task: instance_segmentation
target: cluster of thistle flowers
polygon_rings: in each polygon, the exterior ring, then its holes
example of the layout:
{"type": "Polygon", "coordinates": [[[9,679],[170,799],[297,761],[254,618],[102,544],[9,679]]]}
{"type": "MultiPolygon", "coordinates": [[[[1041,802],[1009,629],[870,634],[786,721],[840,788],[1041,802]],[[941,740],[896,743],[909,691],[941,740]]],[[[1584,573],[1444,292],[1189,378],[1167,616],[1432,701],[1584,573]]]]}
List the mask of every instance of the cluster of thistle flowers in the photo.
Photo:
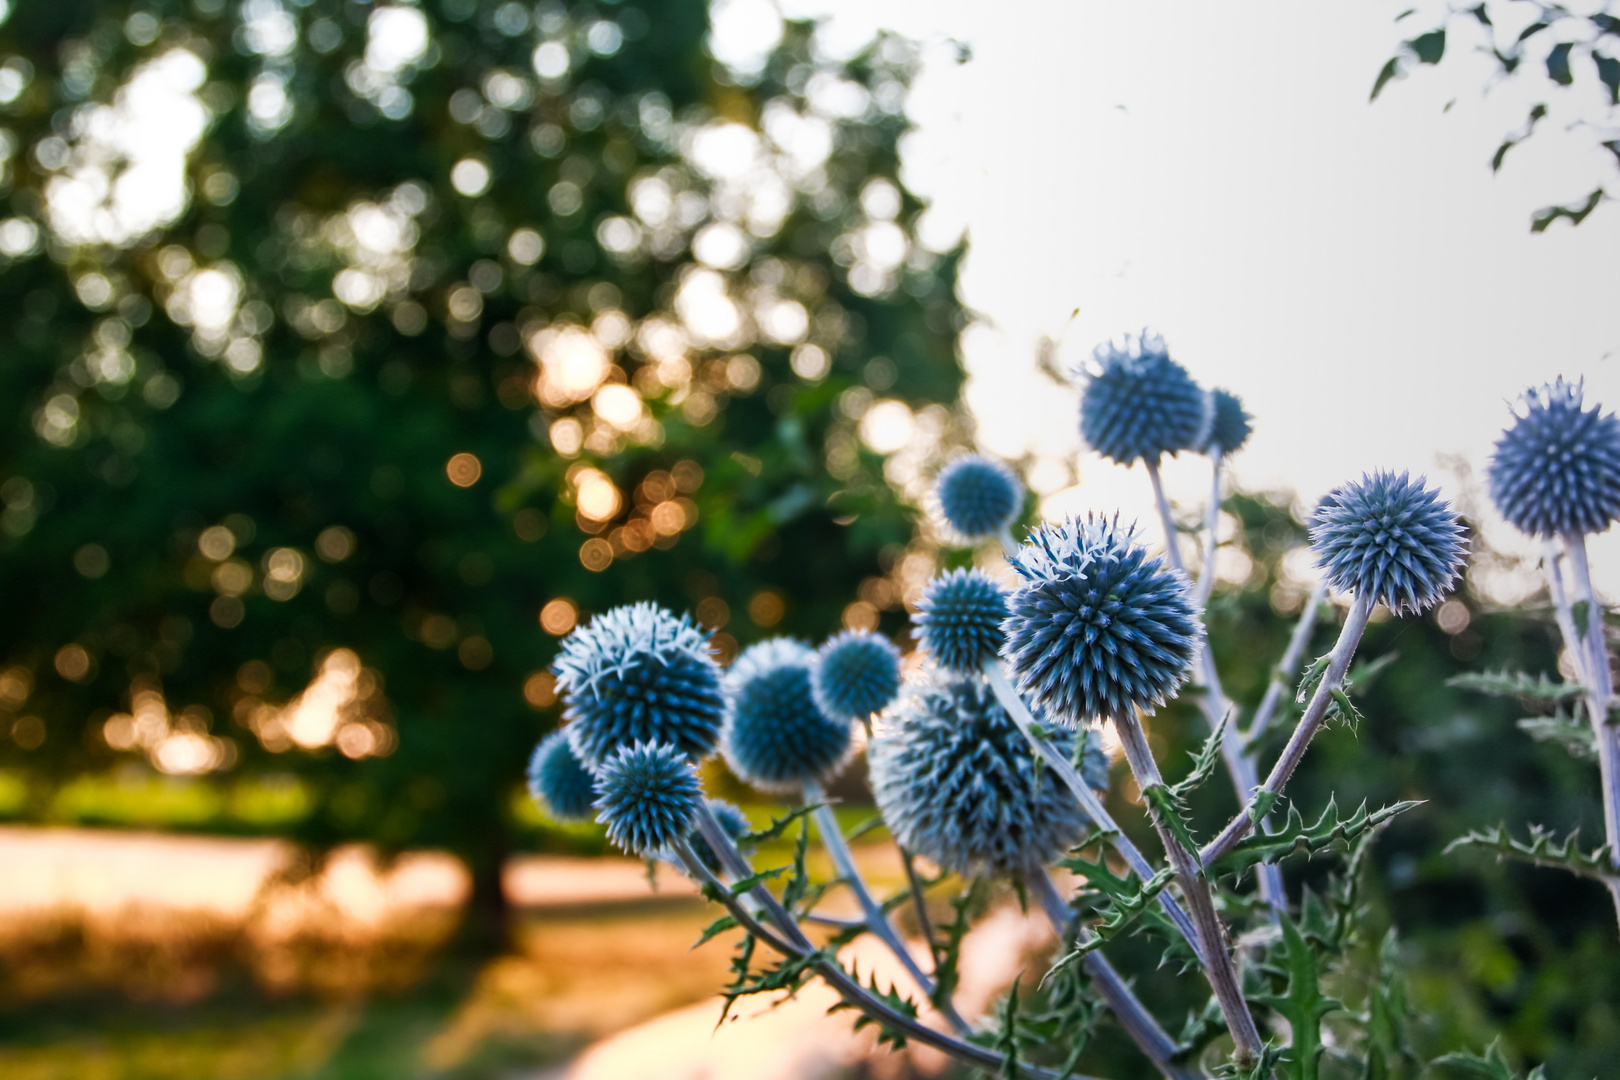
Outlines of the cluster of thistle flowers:
{"type": "MultiPolygon", "coordinates": [[[[1095,828],[1144,882],[1157,872],[1109,818],[1096,793],[1107,786],[1107,765],[1089,734],[1111,722],[1153,819],[1180,892],[1156,898],[1195,954],[1218,1002],[1237,1063],[1248,1068],[1267,1053],[1210,888],[1208,868],[1233,852],[1269,811],[1330,712],[1375,604],[1402,616],[1428,610],[1453,587],[1465,559],[1463,529],[1455,514],[1421,478],[1378,471],[1328,493],[1310,522],[1311,546],[1327,583],[1350,598],[1349,610],[1288,744],[1260,784],[1250,738],[1276,704],[1274,692],[1257,708],[1248,733],[1221,742],[1243,808],[1213,840],[1198,848],[1169,802],[1140,722],[1193,680],[1216,731],[1227,710],[1205,643],[1201,608],[1213,570],[1213,505],[1200,582],[1182,569],[1168,506],[1158,490],[1166,547],[1151,553],[1130,525],[1092,516],[1038,524],[1020,546],[1009,535],[1026,497],[1013,471],[979,456],[963,456],[940,471],[934,498],[942,526],[962,544],[1001,538],[1015,579],[1011,589],[980,569],[957,569],[931,582],[913,617],[926,664],[902,687],[900,655],[890,642],[866,632],[841,634],[818,650],[781,638],[752,646],[722,673],[696,625],[647,603],[609,611],[566,638],[555,667],[569,723],[537,748],[531,769],[533,791],[559,818],[596,816],[617,845],[638,855],[672,858],[704,882],[747,881],[751,905],[719,887],[712,891],[749,931],[786,955],[802,957],[852,1004],[883,1022],[981,1067],[998,1068],[999,1057],[983,1047],[928,1028],[865,989],[810,946],[790,913],[756,881],[733,841],[747,825],[736,808],[704,800],[695,764],[718,748],[736,774],[765,791],[798,790],[811,803],[852,754],[854,724],[882,716],[867,750],[873,791],[884,822],[902,849],[964,876],[1003,875],[1030,885],[1062,932],[1090,941],[1045,869],[1095,828]],[[1042,780],[1039,758],[1061,782],[1042,780]]],[[[1596,723],[1607,722],[1607,669],[1580,536],[1607,526],[1620,511],[1620,420],[1582,409],[1579,388],[1561,382],[1527,395],[1525,411],[1500,444],[1490,472],[1492,492],[1509,520],[1531,532],[1562,538],[1593,622],[1585,637],[1568,628],[1596,723]]],[[[1202,390],[1153,336],[1099,348],[1083,377],[1080,432],[1091,447],[1123,465],[1143,461],[1155,486],[1163,456],[1193,449],[1213,458],[1217,505],[1220,462],[1248,438],[1249,418],[1234,394],[1202,390]]],[[[1101,996],[1148,1059],[1166,1076],[1188,1076],[1177,1046],[1098,951],[1088,948],[1083,961],[1101,996]]],[[[822,837],[865,912],[864,928],[886,941],[931,997],[936,983],[913,960],[861,882],[829,811],[822,819],[822,837]]],[[[1296,666],[1316,610],[1312,601],[1284,668],[1296,666]]],[[[1261,864],[1261,894],[1286,913],[1279,877],[1269,894],[1261,864]]],[[[958,1035],[970,1030],[947,1002],[935,1001],[958,1035]]]]}

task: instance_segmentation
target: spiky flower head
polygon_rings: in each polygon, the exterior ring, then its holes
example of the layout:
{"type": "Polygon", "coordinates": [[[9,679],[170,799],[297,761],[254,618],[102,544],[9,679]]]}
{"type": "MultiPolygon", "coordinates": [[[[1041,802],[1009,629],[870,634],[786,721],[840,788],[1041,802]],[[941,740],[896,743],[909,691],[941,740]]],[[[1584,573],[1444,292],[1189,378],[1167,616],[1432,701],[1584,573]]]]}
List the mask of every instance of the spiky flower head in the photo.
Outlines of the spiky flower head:
{"type": "Polygon", "coordinates": [[[975,454],[956,457],[939,472],[934,489],[934,503],[951,539],[964,544],[998,534],[1013,523],[1023,503],[1024,490],[1016,474],[1006,465],[975,454]]]}
{"type": "MultiPolygon", "coordinates": [[[[925,856],[942,867],[963,874],[1022,874],[1049,863],[1077,842],[1088,824],[1072,795],[1051,772],[1038,769],[1032,748],[982,679],[945,677],[915,681],[869,745],[868,758],[873,793],[884,822],[902,848],[925,856]]],[[[1058,750],[1072,753],[1072,734],[1059,730],[1052,735],[1058,750]]]]}
{"type": "Polygon", "coordinates": [[[1310,525],[1310,541],[1317,562],[1335,588],[1382,602],[1396,615],[1420,613],[1435,604],[1454,584],[1463,567],[1466,551],[1463,526],[1438,492],[1425,487],[1425,478],[1411,479],[1406,472],[1379,471],[1331,491],[1317,507],[1310,525]]]}
{"type": "MultiPolygon", "coordinates": [[[[750,832],[752,824],[740,808],[724,800],[706,798],[704,801],[726,835],[735,843],[750,832]]],[[[722,866],[716,853],[699,831],[694,830],[687,836],[688,842],[699,861],[713,873],[719,875],[722,871],[722,866]]],[[[680,860],[671,853],[666,860],[680,866],[680,860]]],[[[748,850],[741,852],[746,855],[748,850]]]]}
{"type": "Polygon", "coordinates": [[[832,719],[819,707],[812,689],[813,674],[818,662],[816,653],[806,645],[783,637],[757,643],[744,651],[726,674],[727,712],[721,742],[722,752],[733,771],[746,782],[767,790],[789,789],[834,774],[847,758],[853,741],[850,721],[832,719]]]}
{"type": "Polygon", "coordinates": [[[1090,516],[1041,525],[1008,560],[1023,582],[1010,599],[1002,654],[1013,670],[1019,689],[1059,721],[1073,724],[1092,716],[1119,716],[1134,708],[1151,709],[1161,705],[1185,679],[1203,634],[1185,578],[1135,541],[1133,527],[1121,527],[1117,520],[1090,516]]]}
{"type": "Polygon", "coordinates": [[[1140,459],[1156,466],[1163,455],[1203,445],[1212,419],[1210,401],[1183,367],[1169,357],[1162,338],[1146,331],[1139,337],[1127,336],[1123,347],[1107,341],[1094,350],[1092,369],[1086,371],[1080,406],[1080,430],[1085,442],[1105,457],[1128,466],[1140,459]]]}
{"type": "Polygon", "coordinates": [[[1600,533],[1620,517],[1620,419],[1596,406],[1583,410],[1583,383],[1569,384],[1561,378],[1550,384],[1528,390],[1522,397],[1522,412],[1498,440],[1487,472],[1491,498],[1505,518],[1523,532],[1546,537],[1567,533],[1600,533]]]}
{"type": "Polygon", "coordinates": [[[606,826],[609,839],[619,848],[638,857],[654,857],[683,838],[692,830],[702,793],[696,770],[690,759],[678,747],[665,743],[642,742],[620,747],[602,763],[595,780],[597,820],[606,826]]]}
{"type": "Polygon", "coordinates": [[[871,715],[886,707],[894,700],[900,689],[900,653],[896,646],[886,638],[868,631],[850,630],[833,636],[820,649],[813,679],[813,691],[817,703],[828,716],[843,720],[869,722],[871,715]]]}
{"type": "Polygon", "coordinates": [[[1224,389],[1217,388],[1210,391],[1212,420],[1208,436],[1199,449],[1206,453],[1228,456],[1242,447],[1252,432],[1251,418],[1238,396],[1224,389]]]}
{"type": "Polygon", "coordinates": [[[709,653],[708,635],[684,616],[678,617],[651,602],[644,602],[608,610],[566,637],[552,669],[565,702],[569,735],[576,753],[588,768],[598,768],[618,748],[640,742],[668,743],[695,760],[708,755],[716,746],[724,710],[720,669],[709,653]]]}
{"type": "Polygon", "coordinates": [[[967,673],[978,669],[985,660],[996,656],[1004,639],[1002,624],[1008,613],[1006,591],[982,570],[959,568],[937,578],[927,587],[912,618],[922,646],[939,666],[954,673],[967,673]]]}
{"type": "Polygon", "coordinates": [[[574,753],[564,730],[557,730],[545,737],[537,746],[531,758],[527,774],[529,792],[534,799],[560,821],[586,821],[592,817],[594,775],[582,765],[574,753]]]}

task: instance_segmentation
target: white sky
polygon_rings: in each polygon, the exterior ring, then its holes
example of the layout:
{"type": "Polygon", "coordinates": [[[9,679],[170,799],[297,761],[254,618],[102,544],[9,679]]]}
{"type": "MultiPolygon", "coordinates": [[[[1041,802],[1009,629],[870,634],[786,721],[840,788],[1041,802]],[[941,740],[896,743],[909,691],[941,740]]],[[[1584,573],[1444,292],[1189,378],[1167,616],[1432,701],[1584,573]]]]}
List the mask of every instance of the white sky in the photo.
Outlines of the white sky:
{"type": "MultiPolygon", "coordinates": [[[[1245,487],[1295,489],[1308,501],[1368,468],[1422,471],[1456,491],[1441,456],[1460,455],[1479,473],[1517,392],[1558,375],[1586,379],[1589,399],[1620,407],[1620,206],[1605,206],[1578,229],[1561,222],[1537,237],[1527,229],[1532,210],[1581,199],[1610,169],[1592,136],[1547,124],[1493,176],[1487,162],[1503,135],[1521,124],[1531,101],[1548,99],[1571,115],[1595,103],[1595,78],[1562,92],[1538,76],[1486,90],[1493,66],[1454,35],[1446,63],[1393,83],[1369,105],[1371,82],[1400,39],[1435,25],[1427,13],[1396,26],[1397,5],[1359,2],[1132,3],[787,0],[788,15],[831,14],[828,41],[856,42],[883,25],[930,44],[910,108],[919,129],[906,146],[904,180],[932,203],[930,232],[966,230],[972,245],[960,293],[985,319],[964,341],[971,404],[986,451],[1069,460],[1079,451],[1075,399],[1034,371],[1035,343],[1043,333],[1060,339],[1063,366],[1080,363],[1099,340],[1152,325],[1199,381],[1239,392],[1256,419],[1255,435],[1232,465],[1245,487]],[[970,45],[972,60],[956,64],[950,38],[970,45]]],[[[1048,514],[1091,505],[1148,517],[1146,476],[1083,457],[1080,486],[1047,497],[1048,514]]],[[[1204,462],[1188,459],[1165,470],[1173,494],[1196,503],[1208,489],[1204,462]]],[[[1611,532],[1593,552],[1611,588],[1620,589],[1620,543],[1611,532]]]]}

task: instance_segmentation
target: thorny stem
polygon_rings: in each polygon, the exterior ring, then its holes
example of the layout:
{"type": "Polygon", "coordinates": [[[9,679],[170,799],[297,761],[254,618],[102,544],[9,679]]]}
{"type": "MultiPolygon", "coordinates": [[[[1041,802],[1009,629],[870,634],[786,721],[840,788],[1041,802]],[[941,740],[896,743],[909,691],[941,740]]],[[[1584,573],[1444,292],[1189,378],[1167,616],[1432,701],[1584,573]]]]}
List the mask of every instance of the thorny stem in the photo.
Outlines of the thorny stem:
{"type": "MultiPolygon", "coordinates": [[[[1199,703],[1212,730],[1231,712],[1231,705],[1224,693],[1206,632],[1192,674],[1193,682],[1205,688],[1205,693],[1199,697],[1199,703]]],[[[1254,759],[1245,752],[1244,740],[1234,725],[1228,724],[1222,741],[1221,752],[1240,803],[1250,798],[1258,783],[1258,771],[1254,759]]],[[[1144,460],[1152,486],[1158,512],[1165,535],[1167,557],[1172,568],[1186,577],[1185,567],[1180,553],[1177,530],[1163,486],[1157,463],[1144,460]]],[[[1263,863],[1255,869],[1261,898],[1275,911],[1286,910],[1286,893],[1279,867],[1263,863]]]]}
{"type": "Polygon", "coordinates": [[[1326,597],[1327,583],[1325,578],[1319,578],[1312,588],[1283,657],[1273,671],[1272,679],[1244,737],[1251,754],[1266,730],[1280,703],[1283,695],[1291,686],[1316,623],[1321,605],[1326,597]]]}
{"type": "MultiPolygon", "coordinates": [[[[1568,533],[1563,538],[1579,599],[1586,604],[1587,625],[1582,639],[1571,640],[1566,631],[1566,646],[1573,657],[1581,657],[1577,666],[1587,698],[1587,707],[1597,746],[1606,831],[1611,863],[1620,871],[1620,727],[1609,713],[1613,687],[1603,621],[1604,613],[1591,582],[1589,563],[1583,533],[1568,533]]],[[[1620,920],[1620,875],[1603,878],[1620,920]]],[[[1572,609],[1567,620],[1571,628],[1575,628],[1572,609]]],[[[1560,615],[1561,630],[1566,619],[1560,615]]]]}
{"type": "MultiPolygon", "coordinates": [[[[850,1005],[907,1036],[993,1074],[1000,1075],[1005,1063],[1000,1054],[931,1028],[873,995],[827,954],[819,954],[814,962],[814,970],[850,1005]]],[[[757,920],[699,859],[684,839],[675,845],[676,852],[692,878],[711,886],[716,896],[742,928],[785,957],[805,958],[819,952],[798,930],[791,917],[766,889],[755,887],[766,894],[765,907],[773,923],[784,930],[780,935],[757,920]]],[[[723,866],[747,869],[747,864],[721,831],[719,845],[705,833],[705,840],[718,852],[723,866]]],[[[1021,1074],[1037,1080],[1060,1080],[1054,1071],[1029,1065],[1020,1065],[1021,1074]]],[[[1093,1080],[1097,1078],[1071,1074],[1071,1080],[1093,1080]]],[[[700,812],[698,819],[701,831],[704,815],[700,812]]]]}
{"type": "MultiPolygon", "coordinates": [[[[1087,954],[1082,963],[1116,1018],[1135,1044],[1163,1075],[1171,1080],[1196,1080],[1198,1073],[1172,1061],[1179,1047],[1141,1003],[1127,982],[1100,952],[1094,951],[1087,954]]],[[[1086,927],[1073,925],[1073,912],[1062,897],[1049,873],[1044,868],[1036,868],[1024,876],[1025,883],[1035,893],[1060,940],[1064,940],[1072,932],[1079,943],[1089,943],[1095,936],[1086,927]]]]}
{"type": "Polygon", "coordinates": [[[1559,552],[1551,537],[1544,540],[1544,566],[1548,580],[1549,592],[1554,605],[1555,618],[1572,664],[1576,671],[1577,680],[1584,687],[1587,682],[1587,659],[1574,623],[1572,607],[1565,590],[1562,574],[1559,567],[1559,552]]]}
{"type": "Polygon", "coordinates": [[[932,922],[928,912],[924,887],[921,877],[916,873],[913,854],[896,844],[907,878],[911,898],[921,934],[929,947],[931,962],[937,971],[939,960],[939,952],[932,922]]]}
{"type": "MultiPolygon", "coordinates": [[[[1236,1063],[1242,1068],[1251,1067],[1263,1051],[1263,1042],[1245,999],[1227,939],[1226,930],[1215,911],[1211,889],[1197,856],[1186,848],[1154,809],[1152,818],[1192,914],[1202,947],[1203,969],[1234,1040],[1236,1063]]],[[[1141,791],[1165,785],[1135,711],[1113,718],[1125,755],[1141,791]]]]}
{"type": "Polygon", "coordinates": [[[1218,448],[1211,451],[1212,488],[1205,515],[1202,558],[1200,573],[1196,586],[1196,601],[1200,608],[1206,606],[1212,593],[1215,579],[1215,565],[1217,550],[1217,532],[1222,501],[1221,494],[1222,465],[1223,461],[1221,452],[1218,448]]]}
{"type": "MultiPolygon", "coordinates": [[[[989,657],[984,664],[984,672],[996,697],[1035,750],[1071,791],[1083,812],[1088,816],[1129,867],[1144,884],[1156,875],[1156,870],[1119,827],[1096,795],[1077,773],[1071,761],[1035,730],[1035,721],[1026,704],[1010,683],[997,659],[989,657]]],[[[1161,892],[1158,898],[1160,905],[1202,961],[1202,954],[1197,933],[1190,918],[1168,892],[1161,892]]]]}
{"type": "Polygon", "coordinates": [[[1358,594],[1353,602],[1337,642],[1329,656],[1328,668],[1282,753],[1263,785],[1246,801],[1244,806],[1219,835],[1201,850],[1200,859],[1206,865],[1220,858],[1253,830],[1252,812],[1261,798],[1278,796],[1305,754],[1311,740],[1323,724],[1335,691],[1341,688],[1344,677],[1370,617],[1373,606],[1373,598],[1358,594]]]}
{"type": "MultiPolygon", "coordinates": [[[[878,938],[900,962],[925,995],[933,997],[936,982],[920,968],[865,883],[832,808],[825,800],[824,792],[814,780],[803,783],[802,790],[805,802],[818,804],[813,812],[823,844],[834,864],[840,877],[854,894],[862,910],[866,928],[878,938]]],[[[948,1001],[940,1011],[958,1032],[966,1033],[971,1028],[948,1001]]]]}

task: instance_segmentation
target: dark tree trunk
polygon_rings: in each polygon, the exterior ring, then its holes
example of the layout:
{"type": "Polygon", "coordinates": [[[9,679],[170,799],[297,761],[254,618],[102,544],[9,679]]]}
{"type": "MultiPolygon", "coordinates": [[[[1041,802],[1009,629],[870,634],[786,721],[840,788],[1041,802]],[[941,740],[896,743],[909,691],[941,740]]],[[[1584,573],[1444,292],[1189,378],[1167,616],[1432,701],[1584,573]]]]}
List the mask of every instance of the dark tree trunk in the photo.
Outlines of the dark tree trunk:
{"type": "Polygon", "coordinates": [[[486,955],[499,954],[512,944],[513,909],[503,887],[503,870],[511,847],[502,839],[475,853],[468,854],[472,888],[463,916],[458,944],[462,951],[486,955]]]}

